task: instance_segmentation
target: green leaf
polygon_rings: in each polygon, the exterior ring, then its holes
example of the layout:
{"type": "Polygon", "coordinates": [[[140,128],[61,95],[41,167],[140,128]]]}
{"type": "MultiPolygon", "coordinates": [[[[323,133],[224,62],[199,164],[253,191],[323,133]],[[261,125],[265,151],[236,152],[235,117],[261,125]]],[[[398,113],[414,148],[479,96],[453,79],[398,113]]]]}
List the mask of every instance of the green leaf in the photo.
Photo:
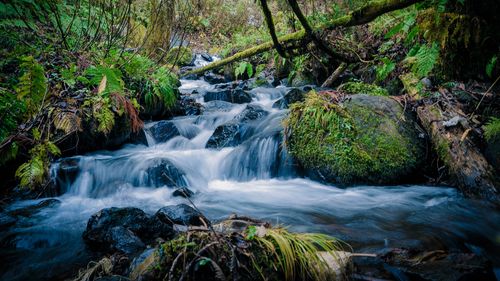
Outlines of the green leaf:
{"type": "Polygon", "coordinates": [[[253,240],[255,238],[257,231],[257,227],[252,225],[248,226],[246,233],[246,239],[249,240],[253,240]]]}
{"type": "Polygon", "coordinates": [[[200,259],[198,263],[199,263],[200,266],[204,266],[210,262],[210,259],[206,258],[201,258],[203,259],[200,259]]]}
{"type": "Polygon", "coordinates": [[[490,77],[491,79],[493,72],[493,71],[496,65],[498,57],[496,56],[498,55],[494,55],[490,60],[487,65],[486,68],[486,72],[489,78],[490,77]]]}

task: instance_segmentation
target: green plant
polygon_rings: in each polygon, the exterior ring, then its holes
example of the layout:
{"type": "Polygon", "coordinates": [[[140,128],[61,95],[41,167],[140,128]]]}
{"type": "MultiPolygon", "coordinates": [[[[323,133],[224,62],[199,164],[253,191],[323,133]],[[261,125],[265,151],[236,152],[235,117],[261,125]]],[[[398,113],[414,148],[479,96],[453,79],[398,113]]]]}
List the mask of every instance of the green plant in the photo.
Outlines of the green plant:
{"type": "Polygon", "coordinates": [[[493,72],[493,71],[497,63],[498,58],[497,55],[494,55],[490,60],[486,66],[486,72],[489,78],[490,77],[491,79],[493,72]]]}
{"type": "Polygon", "coordinates": [[[376,85],[363,83],[364,82],[349,82],[344,84],[340,85],[338,89],[345,92],[349,94],[366,94],[374,96],[388,96],[389,94],[387,90],[376,85]]]}
{"type": "MultiPolygon", "coordinates": [[[[286,280],[308,280],[310,277],[313,280],[326,280],[329,270],[328,266],[321,256],[318,255],[318,251],[325,251],[338,260],[342,258],[336,254],[344,248],[346,244],[335,238],[324,234],[302,233],[292,233],[283,228],[268,228],[260,227],[258,231],[256,226],[248,226],[246,239],[257,242],[267,255],[273,265],[277,265],[279,269],[283,274],[286,280]]],[[[254,262],[254,266],[260,266],[254,262]]],[[[257,270],[261,272],[262,268],[257,270]]]]}
{"type": "Polygon", "coordinates": [[[124,93],[124,82],[122,79],[122,72],[117,68],[100,65],[98,66],[90,66],[85,72],[85,76],[89,77],[89,81],[90,85],[95,86],[99,86],[104,84],[104,88],[102,90],[99,94],[109,95],[111,93],[124,93]]]}
{"type": "Polygon", "coordinates": [[[148,91],[145,95],[145,99],[146,105],[152,107],[157,99],[164,104],[167,108],[171,108],[174,106],[177,99],[177,88],[179,84],[179,81],[175,74],[170,71],[167,67],[160,67],[151,75],[150,84],[152,87],[152,91],[148,91]]]}
{"type": "Polygon", "coordinates": [[[439,46],[436,42],[431,44],[416,45],[412,48],[405,59],[405,61],[410,67],[413,73],[414,73],[420,78],[427,76],[434,68],[438,61],[440,52],[439,46]]]}
{"type": "Polygon", "coordinates": [[[489,141],[500,140],[500,118],[496,117],[492,117],[484,127],[484,132],[485,138],[489,141]]]}
{"type": "Polygon", "coordinates": [[[40,110],[43,105],[43,102],[47,93],[47,80],[45,76],[45,72],[43,67],[31,56],[22,57],[22,61],[19,67],[24,71],[23,75],[19,78],[19,82],[16,87],[17,97],[19,100],[23,100],[26,104],[27,110],[29,114],[33,114],[40,110]]]}
{"type": "Polygon", "coordinates": [[[239,77],[246,73],[249,78],[251,78],[253,75],[253,65],[250,63],[245,61],[241,61],[235,69],[235,75],[237,79],[239,77]]]}
{"type": "Polygon", "coordinates": [[[380,82],[385,80],[394,69],[395,69],[396,65],[393,61],[385,57],[384,57],[380,60],[382,64],[376,67],[376,71],[377,81],[379,81],[380,82]]]}
{"type": "MultiPolygon", "coordinates": [[[[56,145],[49,141],[43,141],[31,149],[30,152],[31,159],[27,162],[19,166],[16,172],[16,176],[20,181],[20,186],[26,188],[34,189],[42,185],[45,181],[48,175],[51,157],[55,156],[59,156],[61,153],[59,149],[56,145]]],[[[39,133],[34,132],[34,136],[35,140],[40,140],[39,133]]]]}

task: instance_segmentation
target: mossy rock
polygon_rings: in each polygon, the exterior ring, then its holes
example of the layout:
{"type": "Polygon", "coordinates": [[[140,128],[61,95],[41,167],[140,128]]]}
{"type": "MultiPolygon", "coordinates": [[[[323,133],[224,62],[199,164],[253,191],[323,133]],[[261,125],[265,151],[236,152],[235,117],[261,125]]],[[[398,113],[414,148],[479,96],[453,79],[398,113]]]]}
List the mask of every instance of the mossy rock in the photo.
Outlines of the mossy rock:
{"type": "Polygon", "coordinates": [[[170,49],[166,57],[166,61],[171,64],[175,64],[180,66],[184,66],[189,65],[192,61],[193,57],[193,53],[191,49],[187,47],[183,46],[177,46],[170,49]]]}
{"type": "Polygon", "coordinates": [[[308,174],[329,182],[339,183],[348,185],[358,183],[378,184],[399,183],[410,179],[418,169],[425,154],[424,150],[425,144],[423,139],[419,137],[415,122],[412,116],[405,112],[399,103],[387,97],[361,94],[349,96],[345,101],[339,104],[332,102],[328,96],[310,92],[304,102],[294,104],[285,123],[286,135],[286,145],[290,152],[306,170],[308,174]]]}
{"type": "Polygon", "coordinates": [[[374,96],[388,96],[389,92],[385,89],[373,84],[369,84],[361,82],[349,82],[339,86],[338,89],[339,90],[343,91],[349,94],[364,94],[374,96]]]}

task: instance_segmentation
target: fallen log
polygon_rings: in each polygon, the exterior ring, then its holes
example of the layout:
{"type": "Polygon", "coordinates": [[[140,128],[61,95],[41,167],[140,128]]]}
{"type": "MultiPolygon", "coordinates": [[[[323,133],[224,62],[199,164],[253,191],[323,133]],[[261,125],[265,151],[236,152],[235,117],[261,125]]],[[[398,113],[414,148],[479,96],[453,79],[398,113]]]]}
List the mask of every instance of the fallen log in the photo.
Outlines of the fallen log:
{"type": "Polygon", "coordinates": [[[430,135],[432,144],[440,159],[447,169],[450,177],[461,191],[468,196],[482,198],[499,203],[499,192],[493,168],[471,139],[470,133],[473,128],[469,125],[462,112],[454,106],[442,106],[437,103],[430,103],[417,107],[417,114],[428,134],[430,135]]]}
{"type": "MultiPolygon", "coordinates": [[[[324,30],[331,30],[340,27],[346,27],[360,25],[370,22],[379,16],[389,12],[407,7],[423,0],[379,0],[377,1],[372,1],[363,7],[355,10],[342,17],[332,20],[326,24],[315,28],[315,32],[320,32],[324,30]]],[[[248,58],[273,49],[274,45],[272,41],[269,41],[264,43],[237,53],[229,57],[209,64],[203,67],[186,72],[184,75],[199,74],[217,68],[224,66],[233,62],[248,58]]],[[[276,38],[281,45],[307,39],[308,34],[303,28],[302,30],[276,38]]]]}

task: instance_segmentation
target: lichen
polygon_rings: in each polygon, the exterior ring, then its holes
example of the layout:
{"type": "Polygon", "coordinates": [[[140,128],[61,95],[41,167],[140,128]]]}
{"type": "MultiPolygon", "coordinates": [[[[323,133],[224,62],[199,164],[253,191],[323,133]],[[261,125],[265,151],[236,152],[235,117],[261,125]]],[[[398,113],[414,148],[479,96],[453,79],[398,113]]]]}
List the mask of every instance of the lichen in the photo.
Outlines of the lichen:
{"type": "Polygon", "coordinates": [[[166,61],[171,64],[182,66],[188,65],[192,60],[193,56],[193,53],[190,48],[182,46],[178,46],[171,48],[166,57],[166,61]]]}
{"type": "Polygon", "coordinates": [[[373,84],[368,84],[361,82],[347,82],[349,83],[342,84],[339,88],[339,90],[341,90],[349,94],[365,94],[375,96],[388,96],[389,94],[387,90],[373,84]]]}
{"type": "Polygon", "coordinates": [[[329,180],[347,184],[359,182],[376,183],[383,183],[392,182],[414,170],[417,165],[418,145],[412,143],[412,139],[404,133],[394,116],[388,116],[378,110],[356,103],[335,104],[326,97],[311,91],[304,102],[292,105],[289,117],[285,120],[286,144],[290,152],[305,168],[318,171],[329,180]]]}

